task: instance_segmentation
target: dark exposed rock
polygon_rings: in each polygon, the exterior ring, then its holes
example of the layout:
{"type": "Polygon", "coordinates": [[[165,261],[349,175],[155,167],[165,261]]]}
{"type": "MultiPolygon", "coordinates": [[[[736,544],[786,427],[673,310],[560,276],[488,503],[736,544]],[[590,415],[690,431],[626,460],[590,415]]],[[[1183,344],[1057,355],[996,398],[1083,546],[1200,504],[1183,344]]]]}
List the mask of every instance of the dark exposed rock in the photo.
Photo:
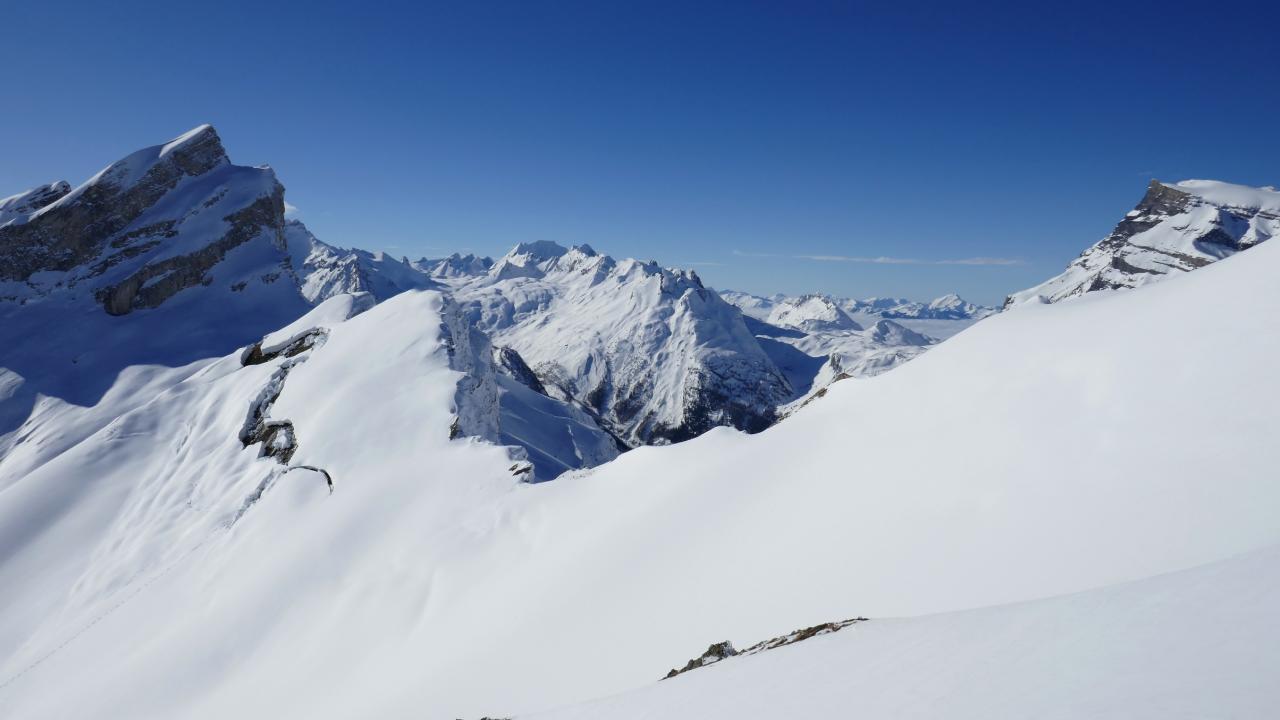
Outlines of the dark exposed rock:
{"type": "Polygon", "coordinates": [[[670,670],[663,679],[667,679],[691,670],[715,663],[738,654],[736,650],[728,640],[710,645],[704,653],[698,657],[691,659],[683,668],[670,670]]]}
{"type": "Polygon", "coordinates": [[[790,633],[757,643],[741,651],[737,651],[728,640],[713,644],[700,656],[692,659],[682,668],[670,670],[663,679],[668,679],[689,671],[710,665],[730,657],[751,655],[803,641],[819,635],[833,633],[855,624],[868,621],[864,616],[840,621],[824,623],[797,630],[790,633]]]}
{"type": "Polygon", "coordinates": [[[212,127],[205,126],[200,132],[157,161],[140,179],[130,183],[124,182],[130,170],[128,158],[112,165],[70,202],[64,192],[39,215],[31,221],[0,228],[0,280],[23,280],[35,272],[45,270],[69,270],[96,257],[104,248],[111,237],[123,230],[184,178],[201,174],[229,162],[219,139],[212,127]]]}
{"type": "Polygon", "coordinates": [[[155,307],[181,290],[208,282],[205,274],[224,258],[227,252],[265,232],[272,233],[278,247],[283,248],[283,187],[277,183],[274,191],[270,196],[260,198],[249,206],[225,218],[231,226],[226,234],[191,254],[167,259],[146,265],[122,282],[98,291],[97,297],[109,314],[122,315],[135,309],[155,307]]]}
{"type": "Polygon", "coordinates": [[[71,186],[65,180],[38,187],[10,199],[0,204],[0,216],[12,214],[17,215],[30,214],[58,200],[70,192],[71,186]]]}
{"type": "Polygon", "coordinates": [[[535,373],[525,362],[518,352],[512,348],[504,346],[495,346],[493,350],[494,361],[498,371],[535,391],[543,395],[547,394],[546,388],[535,373]]]}
{"type": "Polygon", "coordinates": [[[297,449],[298,442],[295,428],[290,420],[274,420],[270,418],[271,409],[283,390],[286,378],[292,369],[307,359],[302,353],[323,344],[329,334],[323,328],[315,328],[299,334],[283,342],[263,349],[261,341],[242,352],[240,365],[247,366],[261,364],[282,357],[287,358],[274,372],[266,385],[251,405],[239,435],[239,439],[245,448],[260,444],[259,457],[270,457],[287,466],[297,449]]]}
{"type": "Polygon", "coordinates": [[[322,328],[314,328],[298,334],[281,343],[264,348],[261,341],[254,344],[242,352],[240,361],[242,366],[256,365],[264,363],[280,357],[291,358],[322,343],[328,337],[328,332],[322,328]]]}

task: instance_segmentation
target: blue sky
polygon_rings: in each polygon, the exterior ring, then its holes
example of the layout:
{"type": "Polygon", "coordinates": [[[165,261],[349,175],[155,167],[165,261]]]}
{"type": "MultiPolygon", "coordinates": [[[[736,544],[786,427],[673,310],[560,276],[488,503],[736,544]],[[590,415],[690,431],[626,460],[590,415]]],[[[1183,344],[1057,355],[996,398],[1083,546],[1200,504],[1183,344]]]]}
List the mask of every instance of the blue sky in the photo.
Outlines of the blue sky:
{"type": "Polygon", "coordinates": [[[202,122],[214,123],[236,163],[273,165],[303,219],[322,240],[417,257],[465,250],[498,255],[517,242],[542,238],[696,269],[710,285],[765,293],[818,290],[842,295],[930,297],[953,291],[985,303],[1046,278],[1107,231],[1141,196],[1149,179],[1211,178],[1256,185],[1280,184],[1280,55],[1276,4],[1108,4],[1043,8],[914,4],[910,9],[874,9],[871,3],[297,3],[20,3],[5,9],[5,111],[0,113],[0,196],[57,178],[77,183],[127,152],[165,140],[202,122]]]}

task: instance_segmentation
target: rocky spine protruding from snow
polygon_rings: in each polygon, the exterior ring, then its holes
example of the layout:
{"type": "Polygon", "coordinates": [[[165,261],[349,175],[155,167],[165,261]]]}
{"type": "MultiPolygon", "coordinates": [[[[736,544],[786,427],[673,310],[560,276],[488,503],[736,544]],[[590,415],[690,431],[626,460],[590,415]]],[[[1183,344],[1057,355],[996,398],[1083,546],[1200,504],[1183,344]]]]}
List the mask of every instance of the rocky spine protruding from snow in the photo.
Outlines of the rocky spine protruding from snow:
{"type": "Polygon", "coordinates": [[[1007,297],[1005,308],[1025,302],[1051,303],[1101,290],[1131,289],[1162,279],[1170,274],[1190,271],[1252,247],[1280,232],[1280,193],[1273,187],[1255,188],[1208,180],[1186,180],[1171,185],[1152,179],[1145,196],[1106,237],[1074,259],[1065,272],[1041,284],[1007,297]]]}
{"type": "Polygon", "coordinates": [[[603,426],[630,446],[681,441],[722,424],[753,432],[772,424],[776,406],[792,394],[791,386],[748,331],[739,312],[706,287],[693,271],[666,269],[653,262],[617,261],[584,245],[569,249],[547,241],[519,244],[483,276],[455,287],[455,294],[479,327],[489,333],[497,344],[513,348],[526,361],[550,395],[575,402],[600,419],[603,426]]]}

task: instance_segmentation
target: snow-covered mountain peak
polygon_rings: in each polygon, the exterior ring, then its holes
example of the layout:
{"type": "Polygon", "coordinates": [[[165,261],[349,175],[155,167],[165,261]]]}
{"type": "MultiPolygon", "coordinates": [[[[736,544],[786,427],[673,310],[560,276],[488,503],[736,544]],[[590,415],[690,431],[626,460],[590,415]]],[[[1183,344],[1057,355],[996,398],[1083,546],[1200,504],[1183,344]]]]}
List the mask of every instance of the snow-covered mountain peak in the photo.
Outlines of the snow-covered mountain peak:
{"type": "MultiPolygon", "coordinates": [[[[41,209],[37,214],[44,214],[56,208],[70,204],[92,188],[105,186],[117,193],[122,193],[143,182],[165,183],[175,176],[198,176],[231,162],[214,127],[205,123],[165,143],[137,151],[111,164],[55,202],[41,209]]],[[[270,168],[254,168],[265,170],[270,173],[270,168]]]]}
{"type": "Polygon", "coordinates": [[[489,257],[483,257],[470,253],[464,255],[460,253],[455,253],[445,258],[433,259],[424,257],[411,263],[414,268],[434,279],[441,280],[459,280],[478,276],[486,274],[494,264],[494,260],[489,257]]]}
{"type": "Polygon", "coordinates": [[[1005,307],[1026,303],[1051,303],[1091,292],[1135,288],[1161,280],[1170,274],[1190,271],[1259,244],[1280,233],[1280,193],[1269,187],[1257,188],[1210,180],[1186,180],[1172,184],[1152,180],[1142,200],[1118,223],[1112,233],[1080,255],[1061,274],[1041,284],[1007,297],[1005,307]]]}
{"type": "Polygon", "coordinates": [[[530,242],[517,244],[512,250],[508,252],[504,259],[521,258],[527,258],[536,261],[541,261],[561,256],[567,253],[568,249],[553,241],[539,240],[530,242]]]}
{"type": "Polygon", "coordinates": [[[705,288],[695,272],[664,268],[654,261],[616,260],[585,245],[568,249],[550,242],[519,245],[495,264],[488,274],[454,286],[456,295],[495,343],[518,351],[551,395],[577,403],[600,418],[602,425],[630,445],[678,441],[720,424],[758,431],[772,422],[775,407],[791,395],[789,384],[748,331],[739,311],[705,288]]]}
{"type": "Polygon", "coordinates": [[[862,329],[831,297],[820,294],[811,294],[784,300],[775,304],[768,316],[768,323],[781,327],[791,327],[810,332],[822,330],[858,330],[862,329]]]}
{"type": "Polygon", "coordinates": [[[936,343],[935,339],[910,329],[892,320],[881,319],[866,330],[866,336],[878,343],[891,346],[917,346],[921,347],[936,343]]]}
{"type": "MultiPolygon", "coordinates": [[[[26,300],[56,293],[66,297],[91,297],[112,314],[125,314],[136,309],[155,307],[182,290],[219,281],[223,289],[264,283],[283,253],[283,189],[270,169],[232,165],[214,128],[202,125],[170,141],[128,154],[67,193],[59,183],[45,189],[43,195],[58,198],[0,226],[0,298],[26,300]],[[228,255],[236,257],[219,279],[210,274],[228,255]]],[[[32,207],[31,200],[12,204],[32,207]]]]}

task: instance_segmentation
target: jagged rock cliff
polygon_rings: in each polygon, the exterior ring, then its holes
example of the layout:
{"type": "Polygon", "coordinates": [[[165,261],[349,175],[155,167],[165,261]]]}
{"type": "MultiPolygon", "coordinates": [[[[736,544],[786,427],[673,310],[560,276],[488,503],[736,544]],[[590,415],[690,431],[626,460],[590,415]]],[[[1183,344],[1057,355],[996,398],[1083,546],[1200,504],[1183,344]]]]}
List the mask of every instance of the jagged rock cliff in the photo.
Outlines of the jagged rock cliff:
{"type": "Polygon", "coordinates": [[[1096,291],[1134,288],[1162,279],[1170,274],[1193,270],[1259,244],[1280,232],[1280,193],[1271,187],[1255,188],[1208,180],[1189,180],[1171,184],[1152,180],[1143,199],[1118,224],[1108,236],[1081,254],[1063,273],[1039,285],[1008,296],[1005,307],[1024,302],[1054,302],[1096,291]]]}

